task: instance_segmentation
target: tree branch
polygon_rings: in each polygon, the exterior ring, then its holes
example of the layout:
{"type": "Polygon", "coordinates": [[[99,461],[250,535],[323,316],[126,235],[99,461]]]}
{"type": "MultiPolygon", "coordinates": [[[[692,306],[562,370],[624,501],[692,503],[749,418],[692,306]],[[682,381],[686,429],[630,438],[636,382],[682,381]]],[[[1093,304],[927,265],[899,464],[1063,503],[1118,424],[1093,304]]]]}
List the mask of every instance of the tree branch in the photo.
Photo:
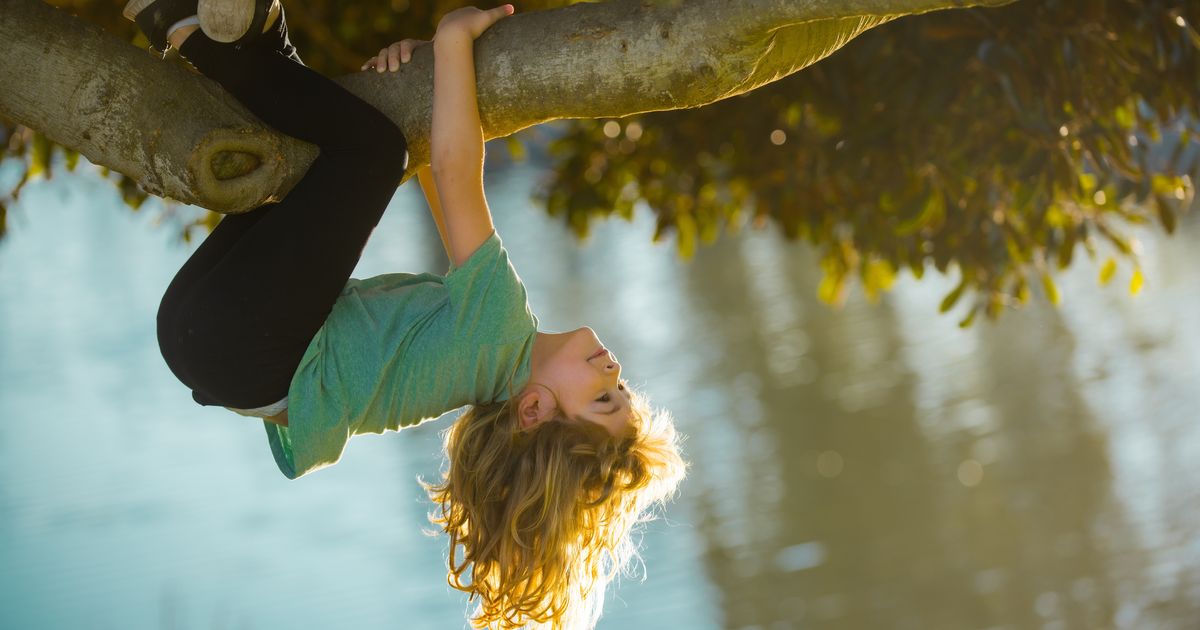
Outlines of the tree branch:
{"type": "MultiPolygon", "coordinates": [[[[517,15],[498,23],[475,44],[479,107],[486,138],[505,136],[523,128],[554,119],[617,117],[648,111],[697,107],[757,88],[821,60],[864,31],[901,16],[946,8],[1008,4],[1011,0],[671,0],[614,0],[517,15]]],[[[0,41],[6,42],[0,65],[0,113],[82,153],[92,161],[137,179],[148,192],[227,213],[243,212],[286,195],[318,153],[316,147],[267,128],[218,85],[181,64],[166,63],[41,0],[0,0],[0,41]]],[[[427,163],[432,93],[432,50],[423,46],[398,73],[360,72],[333,79],[395,120],[409,140],[411,171],[427,163]]]]}

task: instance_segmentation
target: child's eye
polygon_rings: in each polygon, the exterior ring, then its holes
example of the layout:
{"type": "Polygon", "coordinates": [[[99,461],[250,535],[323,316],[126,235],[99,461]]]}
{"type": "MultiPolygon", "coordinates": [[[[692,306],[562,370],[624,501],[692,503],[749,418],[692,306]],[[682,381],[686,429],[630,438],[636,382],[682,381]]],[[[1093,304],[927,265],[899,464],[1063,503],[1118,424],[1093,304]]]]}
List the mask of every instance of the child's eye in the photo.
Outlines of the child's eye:
{"type": "Polygon", "coordinates": [[[610,394],[606,393],[597,399],[598,402],[607,402],[611,399],[610,394]]]}

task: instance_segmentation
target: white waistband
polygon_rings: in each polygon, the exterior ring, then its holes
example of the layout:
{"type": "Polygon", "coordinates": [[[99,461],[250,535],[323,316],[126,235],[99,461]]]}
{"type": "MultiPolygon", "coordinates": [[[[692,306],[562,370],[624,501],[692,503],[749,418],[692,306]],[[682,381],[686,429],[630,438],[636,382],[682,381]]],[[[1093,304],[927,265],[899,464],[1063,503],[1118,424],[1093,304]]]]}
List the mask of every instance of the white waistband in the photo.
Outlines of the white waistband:
{"type": "Polygon", "coordinates": [[[252,409],[242,409],[227,407],[224,408],[244,416],[259,417],[263,418],[277,415],[288,407],[288,395],[280,400],[269,405],[252,409]]]}

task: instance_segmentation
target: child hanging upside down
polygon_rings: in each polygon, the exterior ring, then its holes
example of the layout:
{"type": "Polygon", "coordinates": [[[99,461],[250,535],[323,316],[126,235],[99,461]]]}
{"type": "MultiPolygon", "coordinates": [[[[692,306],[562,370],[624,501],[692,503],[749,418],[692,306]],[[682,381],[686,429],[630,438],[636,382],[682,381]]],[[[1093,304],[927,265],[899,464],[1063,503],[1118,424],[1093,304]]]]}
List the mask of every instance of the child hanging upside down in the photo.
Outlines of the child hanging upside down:
{"type": "MultiPolygon", "coordinates": [[[[475,623],[505,629],[540,622],[556,628],[593,626],[600,615],[606,583],[637,554],[629,536],[632,526],[673,493],[685,472],[673,424],[621,379],[621,365],[588,327],[562,333],[542,333],[491,218],[482,184],[483,136],[476,103],[473,41],[513,10],[510,4],[485,11],[469,7],[450,12],[440,21],[432,46],[435,63],[430,166],[417,172],[451,265],[446,275],[391,273],[359,280],[350,276],[407,167],[407,138],[388,117],[330,79],[305,66],[288,38],[284,9],[278,0],[130,0],[124,11],[160,51],[171,47],[269,126],[320,147],[319,155],[285,198],[243,214],[226,215],[170,282],[158,311],[158,339],[165,362],[198,402],[262,418],[274,459],[283,474],[292,479],[338,462],[351,435],[402,430],[468,405],[446,434],[447,471],[440,483],[424,485],[439,508],[433,519],[450,535],[450,583],[480,600],[475,623]]],[[[402,40],[379,52],[363,68],[395,72],[424,41],[402,40]]]]}

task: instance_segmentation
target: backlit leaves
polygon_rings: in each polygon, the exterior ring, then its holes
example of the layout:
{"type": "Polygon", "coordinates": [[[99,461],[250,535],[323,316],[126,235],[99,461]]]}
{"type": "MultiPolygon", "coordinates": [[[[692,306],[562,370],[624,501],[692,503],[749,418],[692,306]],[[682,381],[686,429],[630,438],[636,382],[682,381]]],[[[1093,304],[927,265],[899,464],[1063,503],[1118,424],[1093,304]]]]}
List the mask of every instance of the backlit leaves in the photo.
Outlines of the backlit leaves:
{"type": "MultiPolygon", "coordinates": [[[[788,238],[808,240],[820,250],[823,275],[817,297],[830,304],[842,303],[851,280],[857,277],[870,298],[886,288],[874,266],[883,260],[920,278],[927,266],[946,273],[954,266],[963,280],[941,303],[944,312],[970,296],[968,323],[982,310],[990,317],[1030,300],[1030,284],[1039,285],[1046,300],[1058,304],[1063,298],[1050,274],[1078,263],[1081,252],[1094,262],[1112,255],[1136,262],[1136,245],[1127,233],[1129,225],[1155,223],[1171,234],[1194,195],[1200,149],[1194,139],[1200,112],[1200,50],[1194,42],[1200,4],[1178,0],[1051,0],[1017,3],[995,10],[946,11],[901,19],[863,35],[826,60],[774,85],[697,110],[652,113],[618,121],[645,131],[633,147],[618,145],[602,131],[612,121],[580,121],[552,147],[558,173],[541,193],[557,214],[601,218],[633,189],[658,217],[657,238],[664,238],[683,224],[688,234],[711,224],[721,230],[774,223],[788,238]]],[[[677,243],[685,256],[693,253],[696,240],[680,231],[677,243]]],[[[1110,280],[1118,265],[1115,258],[1101,273],[1110,280]]]]}
{"type": "Polygon", "coordinates": [[[1099,276],[1099,283],[1102,285],[1106,285],[1110,283],[1114,276],[1117,268],[1117,264],[1115,259],[1110,257],[1105,262],[1101,268],[1099,276]]]}

